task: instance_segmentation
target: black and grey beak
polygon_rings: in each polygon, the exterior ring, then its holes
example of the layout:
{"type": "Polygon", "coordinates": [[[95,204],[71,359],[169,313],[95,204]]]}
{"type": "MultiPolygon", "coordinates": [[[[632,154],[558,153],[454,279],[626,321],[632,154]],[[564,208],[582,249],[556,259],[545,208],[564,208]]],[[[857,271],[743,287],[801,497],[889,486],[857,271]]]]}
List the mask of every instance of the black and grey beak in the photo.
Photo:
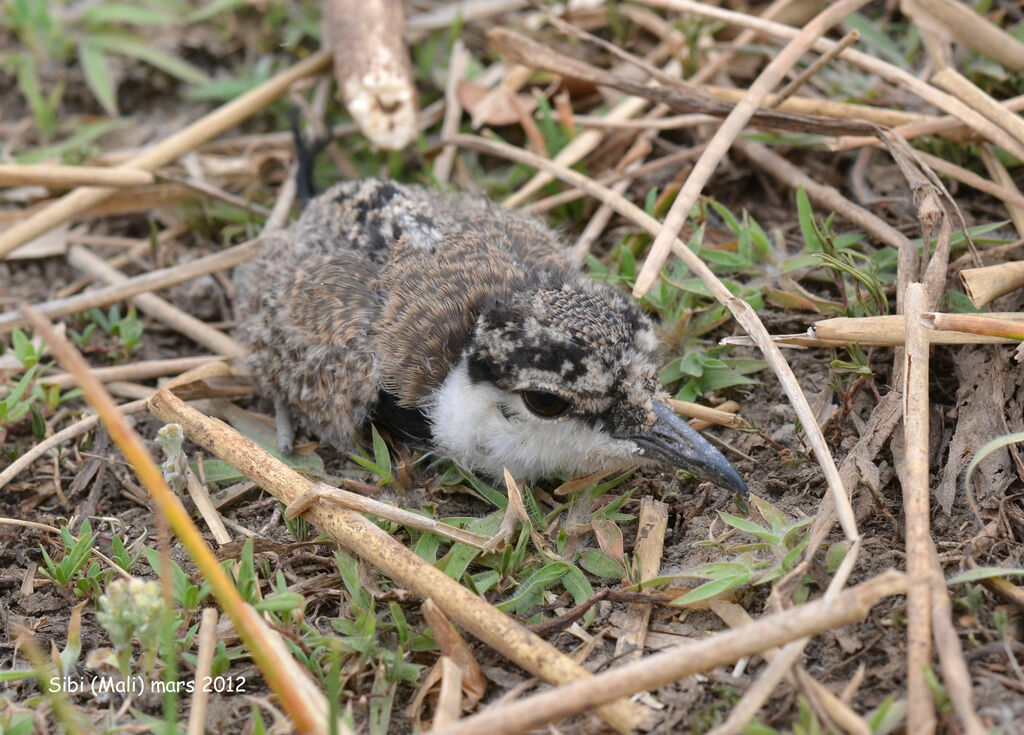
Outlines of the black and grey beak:
{"type": "Polygon", "coordinates": [[[677,415],[664,403],[655,400],[653,407],[656,417],[655,423],[649,430],[631,437],[645,452],[646,456],[687,471],[702,479],[731,490],[744,499],[748,496],[747,486],[738,472],[715,447],[677,415]]]}

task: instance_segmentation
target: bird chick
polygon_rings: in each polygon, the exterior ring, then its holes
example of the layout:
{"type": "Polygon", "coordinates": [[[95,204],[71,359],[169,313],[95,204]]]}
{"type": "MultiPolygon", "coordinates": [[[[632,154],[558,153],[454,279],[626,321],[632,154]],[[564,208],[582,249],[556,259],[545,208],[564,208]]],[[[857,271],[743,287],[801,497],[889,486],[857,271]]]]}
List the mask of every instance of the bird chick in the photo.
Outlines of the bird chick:
{"type": "Polygon", "coordinates": [[[312,201],[290,229],[268,236],[259,258],[235,269],[239,336],[252,350],[246,361],[265,395],[275,399],[282,451],[291,449],[291,416],[314,434],[342,450],[350,450],[356,433],[370,420],[419,441],[470,470],[501,478],[505,466],[514,476],[530,480],[638,461],[678,467],[743,495],[747,489],[739,474],[711,444],[672,412],[657,377],[658,341],[649,319],[625,296],[580,274],[568,266],[556,237],[535,219],[478,198],[441,194],[378,178],[338,184],[312,201]]]}

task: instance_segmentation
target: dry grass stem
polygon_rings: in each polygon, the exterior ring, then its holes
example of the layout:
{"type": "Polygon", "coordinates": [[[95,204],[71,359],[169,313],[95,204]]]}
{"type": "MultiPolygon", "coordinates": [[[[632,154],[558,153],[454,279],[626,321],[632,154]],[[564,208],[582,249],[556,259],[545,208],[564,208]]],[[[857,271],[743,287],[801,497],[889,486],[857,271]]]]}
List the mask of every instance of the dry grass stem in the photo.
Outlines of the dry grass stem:
{"type": "Polygon", "coordinates": [[[713,408],[690,402],[673,399],[669,399],[669,404],[673,410],[680,415],[703,421],[712,424],[737,428],[746,426],[746,422],[734,413],[740,406],[732,401],[728,402],[734,409],[730,411],[719,408],[713,408]]]}
{"type": "Polygon", "coordinates": [[[206,487],[191,470],[187,469],[185,473],[186,477],[186,488],[197,510],[209,529],[216,542],[222,546],[230,542],[231,538],[218,511],[214,506],[206,487]]]}
{"type": "MultiPolygon", "coordinates": [[[[595,149],[604,138],[604,132],[597,130],[586,130],[579,134],[554,157],[553,161],[568,168],[581,160],[595,149]]],[[[553,180],[553,175],[540,171],[517,191],[502,202],[503,206],[512,207],[519,206],[553,180]]],[[[648,104],[647,100],[637,97],[628,97],[617,105],[605,116],[605,120],[614,121],[626,120],[640,114],[648,104]]]]}
{"type": "MultiPolygon", "coordinates": [[[[95,409],[111,437],[120,449],[191,557],[246,644],[250,654],[261,670],[268,685],[276,694],[296,729],[303,733],[326,734],[329,729],[326,722],[327,704],[321,693],[280,642],[275,643],[271,630],[251,607],[246,604],[210,549],[205,543],[180,502],[167,485],[141,439],[127,423],[110,396],[90,373],[87,363],[69,342],[55,332],[48,319],[26,307],[25,314],[35,332],[44,338],[52,353],[67,371],[74,375],[77,383],[95,409]]],[[[339,723],[342,732],[348,730],[343,724],[339,723]]]]}
{"type": "MultiPolygon", "coordinates": [[[[464,77],[471,57],[461,39],[455,39],[450,56],[445,92],[445,109],[441,132],[442,140],[458,133],[463,111],[458,94],[458,84],[464,77]]],[[[444,145],[441,152],[435,160],[432,168],[433,176],[438,182],[448,183],[456,154],[455,145],[444,145]]]]}
{"type": "Polygon", "coordinates": [[[325,45],[334,51],[334,75],[338,85],[339,97],[366,137],[375,145],[385,149],[400,150],[415,139],[418,100],[404,38],[405,22],[401,0],[328,0],[324,4],[324,26],[325,45]]]}
{"type": "Polygon", "coordinates": [[[311,493],[300,498],[288,505],[285,511],[285,518],[290,520],[302,514],[318,500],[401,524],[443,537],[481,550],[485,548],[490,540],[488,537],[466,531],[456,527],[367,497],[350,491],[318,484],[311,493]]]}
{"type": "Polygon", "coordinates": [[[1006,340],[1017,341],[1024,340],[1024,313],[1015,313],[1003,315],[989,314],[982,315],[946,313],[923,313],[921,322],[928,330],[947,330],[984,337],[1001,338],[1000,341],[1006,340]]]}
{"type": "Polygon", "coordinates": [[[774,655],[769,658],[769,664],[758,676],[752,685],[748,686],[739,701],[734,705],[725,722],[709,731],[707,735],[734,735],[743,731],[778,685],[781,680],[792,672],[810,638],[801,638],[786,644],[782,649],[774,649],[774,655]]]}
{"type": "Polygon", "coordinates": [[[137,187],[154,183],[155,177],[151,172],[124,168],[115,169],[95,166],[80,166],[41,164],[0,164],[0,186],[5,187],[37,185],[55,189],[62,189],[80,186],[137,187]]]}
{"type": "Polygon", "coordinates": [[[956,0],[915,0],[901,3],[902,8],[915,20],[922,14],[930,16],[937,25],[959,42],[982,55],[1016,71],[1024,70],[1024,45],[1017,38],[998,27],[983,15],[978,13],[972,8],[956,0]]]}
{"type": "Polygon", "coordinates": [[[459,720],[462,713],[462,668],[447,656],[441,656],[438,660],[438,664],[442,669],[441,684],[434,717],[432,723],[432,728],[438,728],[459,720]]]}
{"type": "MultiPolygon", "coordinates": [[[[714,78],[721,72],[740,54],[742,49],[758,39],[758,34],[755,30],[748,28],[742,30],[723,51],[709,55],[708,61],[691,77],[690,81],[695,84],[702,84],[708,80],[714,78]]],[[[796,0],[773,0],[758,16],[764,20],[774,20],[796,5],[796,0]]],[[[734,101],[738,101],[745,92],[741,90],[733,90],[741,93],[734,101]]]]}
{"type": "Polygon", "coordinates": [[[879,599],[906,591],[906,579],[899,573],[891,570],[845,591],[833,599],[820,599],[783,612],[766,616],[741,629],[729,631],[645,657],[638,661],[608,670],[590,678],[552,689],[500,707],[495,707],[436,731],[436,735],[472,735],[483,732],[493,735],[513,735],[556,722],[618,697],[653,688],[792,641],[861,620],[879,599]]]}
{"type": "MultiPolygon", "coordinates": [[[[362,558],[417,595],[433,599],[449,618],[526,670],[550,682],[561,683],[591,676],[583,668],[433,566],[411,552],[395,539],[358,513],[338,506],[317,502],[304,513],[313,525],[328,533],[344,547],[362,558]]],[[[190,439],[235,467],[284,503],[289,504],[317,490],[317,485],[280,462],[256,444],[218,420],[209,418],[185,403],[172,392],[176,385],[190,382],[194,377],[187,374],[157,392],[151,401],[151,411],[165,421],[180,423],[190,439]]],[[[617,730],[626,732],[634,727],[642,715],[637,707],[625,701],[604,705],[598,713],[617,730]]],[[[217,374],[201,367],[207,377],[217,374]]]]}
{"type": "MultiPolygon", "coordinates": [[[[862,120],[889,127],[934,121],[940,118],[892,109],[802,97],[792,97],[780,102],[777,94],[768,94],[764,100],[765,106],[789,113],[852,120],[862,120]]],[[[700,89],[714,98],[729,102],[736,103],[745,96],[745,90],[704,84],[700,89]]]]}
{"type": "Polygon", "coordinates": [[[269,216],[269,210],[260,204],[232,194],[219,187],[214,185],[207,181],[188,177],[182,177],[169,173],[162,173],[157,177],[162,181],[166,181],[174,183],[202,195],[207,198],[224,202],[240,209],[262,217],[269,216]]]}
{"type": "Polygon", "coordinates": [[[407,31],[419,33],[444,28],[450,28],[460,22],[466,24],[483,20],[524,8],[529,5],[529,0],[456,0],[452,2],[443,3],[427,11],[410,16],[406,24],[407,31]]]}
{"type": "MultiPolygon", "coordinates": [[[[106,306],[144,293],[169,287],[203,275],[229,269],[256,256],[262,245],[262,240],[258,238],[225,250],[174,266],[148,272],[131,278],[127,277],[113,285],[89,291],[78,295],[42,303],[34,306],[37,311],[50,318],[83,312],[94,307],[106,306]]],[[[26,322],[18,309],[0,315],[0,334],[25,326],[26,322]]],[[[97,263],[104,262],[84,249],[75,259],[75,263],[97,263]]],[[[86,268],[89,272],[106,280],[99,269],[86,268]]],[[[114,274],[113,268],[101,272],[114,274]]]]}
{"type": "MultiPolygon", "coordinates": [[[[93,414],[85,417],[36,444],[15,460],[0,473],[0,489],[7,485],[11,480],[27,468],[40,457],[64,442],[79,436],[91,430],[98,424],[100,420],[98,415],[93,414]]],[[[137,400],[130,403],[121,405],[118,408],[124,416],[146,410],[148,400],[137,400]]]]}
{"type": "Polygon", "coordinates": [[[931,82],[963,101],[989,120],[1011,134],[1018,141],[1024,144],[1024,121],[1017,115],[1005,108],[997,101],[952,68],[945,68],[932,76],[931,82]]]}
{"type": "Polygon", "coordinates": [[[585,127],[631,130],[675,130],[695,127],[718,122],[718,117],[702,114],[687,114],[667,117],[659,119],[641,119],[611,120],[607,117],[602,117],[590,115],[573,115],[572,119],[575,123],[585,127]]]}
{"type": "MultiPolygon", "coordinates": [[[[906,536],[907,571],[912,579],[929,579],[931,574],[930,496],[928,463],[929,429],[928,383],[929,377],[929,337],[919,321],[925,307],[926,297],[922,284],[912,283],[906,288],[905,315],[907,341],[903,374],[904,382],[904,456],[900,478],[903,489],[906,536]]],[[[907,644],[908,732],[926,734],[934,732],[936,725],[934,706],[924,670],[931,666],[931,597],[929,584],[911,586],[907,595],[907,644]]]]}
{"type": "Polygon", "coordinates": [[[830,49],[816,60],[768,101],[766,105],[771,108],[776,108],[795,93],[844,50],[859,40],[860,36],[858,31],[852,30],[846,34],[830,49]]]}
{"type": "Polygon", "coordinates": [[[645,261],[637,276],[634,295],[640,297],[650,290],[667,258],[674,242],[698,197],[733,142],[750,120],[756,110],[785,74],[823,33],[858,8],[865,4],[867,0],[841,0],[829,6],[804,27],[800,32],[764,69],[748,89],[747,93],[718,128],[677,195],[652,245],[645,261]]]}
{"type": "Polygon", "coordinates": [[[1004,199],[1018,237],[1024,236],[1024,206],[1020,202],[1023,198],[1012,177],[989,144],[981,142],[978,146],[978,152],[991,179],[1000,189],[1010,193],[1013,200],[1004,199]]]}
{"type": "MultiPolygon", "coordinates": [[[[906,332],[904,320],[901,315],[854,318],[839,317],[816,322],[808,331],[807,337],[813,340],[819,340],[825,345],[859,343],[865,346],[900,346],[904,344],[906,332]]],[[[1007,342],[1003,338],[980,339],[976,336],[972,337],[965,333],[958,334],[953,331],[940,331],[941,327],[935,326],[936,331],[927,335],[931,344],[985,344],[1007,342]]],[[[1022,317],[1017,312],[988,314],[980,318],[989,322],[1010,321],[1022,317]]]]}
{"type": "MultiPolygon", "coordinates": [[[[633,562],[636,576],[631,579],[641,582],[654,578],[659,574],[661,563],[668,518],[668,507],[665,503],[655,500],[650,496],[644,496],[641,501],[638,523],[637,538],[633,555],[633,562]]],[[[615,659],[623,662],[640,659],[644,651],[644,646],[651,614],[651,605],[640,602],[632,602],[627,606],[626,618],[615,647],[615,659]]]]}
{"type": "MultiPolygon", "coordinates": [[[[795,665],[794,671],[797,675],[796,681],[812,697],[818,700],[831,718],[846,731],[855,735],[870,735],[871,729],[862,718],[840,699],[835,697],[825,686],[812,677],[800,665],[795,665]]],[[[710,608],[731,628],[738,628],[751,624],[754,619],[739,605],[721,600],[710,601],[710,608]]],[[[760,656],[772,663],[785,649],[776,648],[761,652],[760,656]]],[[[734,721],[735,708],[726,723],[734,721]]],[[[749,716],[743,722],[744,726],[750,720],[749,716]]]]}
{"type": "MultiPolygon", "coordinates": [[[[218,359],[213,356],[200,356],[135,362],[93,369],[93,375],[103,383],[118,381],[137,381],[178,374],[218,359]]],[[[52,375],[46,375],[43,381],[46,385],[56,385],[63,389],[74,386],[74,377],[68,373],[57,373],[52,375]]],[[[9,386],[0,386],[0,399],[9,393],[9,386]]]]}
{"type": "Polygon", "coordinates": [[[920,159],[937,173],[962,183],[999,199],[1009,206],[1024,207],[1024,196],[1016,188],[993,182],[967,169],[917,149],[916,154],[920,159]]]}
{"type": "Polygon", "coordinates": [[[199,630],[194,681],[195,683],[187,727],[187,735],[205,735],[207,707],[209,699],[209,688],[203,685],[205,678],[211,675],[213,657],[217,647],[217,637],[216,633],[218,613],[215,607],[206,607],[202,612],[199,630]]]}
{"type": "Polygon", "coordinates": [[[960,276],[966,292],[975,307],[980,308],[997,298],[1020,288],[1024,286],[1024,262],[1014,261],[996,265],[977,268],[964,269],[960,271],[960,276]]]}
{"type": "Polygon", "coordinates": [[[971,676],[966,663],[958,634],[953,622],[953,612],[948,590],[933,541],[929,541],[929,552],[932,569],[930,589],[932,626],[935,646],[938,654],[944,685],[960,721],[967,735],[984,735],[988,731],[979,718],[974,706],[971,676]]]}
{"type": "MultiPolygon", "coordinates": [[[[153,170],[169,163],[184,153],[215,137],[255,113],[286,92],[293,82],[323,70],[332,60],[329,52],[321,52],[308,58],[212,112],[178,132],[132,157],[121,168],[145,170],[153,170]]],[[[4,258],[11,251],[60,224],[74,218],[109,197],[113,191],[110,187],[84,187],[75,190],[43,209],[27,217],[0,234],[0,258],[4,258]]]]}
{"type": "MultiPolygon", "coordinates": [[[[944,93],[902,69],[870,55],[853,49],[847,49],[838,57],[853,64],[909,91],[925,101],[954,116],[987,139],[1011,153],[1020,160],[1024,160],[1024,145],[953,96],[944,93]]],[[[804,32],[783,24],[767,21],[741,13],[722,9],[691,0],[641,0],[646,4],[715,19],[740,27],[753,28],[766,35],[782,39],[791,39],[804,32]]],[[[827,52],[836,42],[820,37],[812,47],[821,54],[827,52]]]]}
{"type": "MultiPolygon", "coordinates": [[[[860,537],[846,491],[840,481],[835,464],[808,402],[791,369],[756,314],[745,301],[735,297],[704,263],[683,243],[676,238],[673,248],[676,254],[707,286],[714,297],[730,311],[760,349],[778,377],[799,419],[807,432],[806,437],[823,471],[831,493],[835,496],[838,519],[848,539],[853,540],[860,537]]],[[[618,213],[653,235],[661,231],[661,224],[630,201],[577,172],[512,146],[467,135],[459,135],[453,140],[460,145],[496,155],[544,170],[615,208],[618,213]]]]}
{"type": "MultiPolygon", "coordinates": [[[[634,178],[648,175],[666,168],[680,165],[699,156],[703,149],[702,144],[694,147],[675,152],[643,164],[629,173],[634,178]]],[[[522,211],[536,214],[548,211],[553,208],[588,196],[581,189],[571,188],[554,195],[526,204],[522,207],[522,211]]],[[[620,174],[614,171],[596,178],[597,183],[607,186],[613,186],[620,178],[620,174]]]]}
{"type": "MultiPolygon", "coordinates": [[[[956,117],[949,115],[920,121],[901,124],[892,131],[909,141],[922,136],[934,135],[958,143],[974,143],[980,138],[973,130],[956,117]]],[[[829,150],[840,151],[869,145],[876,146],[881,144],[875,137],[851,136],[838,138],[828,144],[829,150]]],[[[1000,103],[1007,111],[1018,112],[1024,109],[1024,94],[1008,99],[1000,103]]]]}
{"type": "MultiPolygon", "coordinates": [[[[182,311],[165,300],[151,293],[141,293],[128,299],[141,311],[148,314],[167,326],[184,335],[218,355],[237,357],[244,355],[247,351],[242,345],[232,338],[202,321],[182,311]]],[[[99,257],[84,248],[74,246],[69,250],[68,262],[73,266],[99,279],[115,285],[126,283],[129,278],[109,265],[99,257]]]]}
{"type": "Polygon", "coordinates": [[[910,240],[904,234],[875,214],[849,200],[833,187],[817,182],[796,166],[763,144],[747,140],[743,140],[735,142],[735,148],[742,152],[750,162],[761,168],[793,189],[802,187],[812,201],[834,211],[863,229],[869,234],[900,251],[914,247],[910,240]]]}

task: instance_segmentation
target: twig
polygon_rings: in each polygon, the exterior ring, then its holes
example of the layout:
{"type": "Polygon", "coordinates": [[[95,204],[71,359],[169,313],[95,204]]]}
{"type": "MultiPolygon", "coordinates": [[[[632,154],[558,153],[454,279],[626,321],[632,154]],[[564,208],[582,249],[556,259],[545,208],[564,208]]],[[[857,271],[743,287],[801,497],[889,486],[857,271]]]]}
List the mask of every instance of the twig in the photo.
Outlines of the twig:
{"type": "MultiPolygon", "coordinates": [[[[99,423],[99,418],[96,414],[87,416],[38,443],[19,457],[0,473],[0,489],[7,485],[11,480],[27,468],[37,459],[51,449],[70,439],[81,435],[89,431],[99,423]]],[[[117,409],[126,415],[138,412],[146,409],[148,400],[138,400],[130,403],[120,405],[117,409]]]]}
{"type": "MultiPolygon", "coordinates": [[[[331,53],[321,51],[198,120],[177,133],[135,155],[119,168],[150,170],[166,165],[182,154],[213,138],[264,107],[270,102],[286,92],[294,81],[323,70],[331,62],[331,53]]],[[[75,190],[42,210],[24,219],[0,234],[0,259],[13,250],[58,225],[75,217],[85,210],[100,203],[114,191],[108,187],[84,187],[75,190]]]]}
{"type": "MultiPolygon", "coordinates": [[[[140,310],[219,355],[238,357],[246,354],[247,350],[234,339],[177,308],[165,300],[151,293],[140,293],[130,299],[140,310]]],[[[93,276],[112,284],[124,284],[129,278],[110,266],[103,260],[84,248],[75,246],[70,249],[68,261],[71,265],[93,276]]],[[[22,314],[28,313],[23,309],[22,314]]]]}
{"type": "Polygon", "coordinates": [[[771,101],[767,102],[768,107],[775,108],[789,98],[845,49],[860,39],[858,30],[852,30],[841,38],[836,45],[818,58],[807,68],[775,95],[771,101]]]}
{"type": "MultiPolygon", "coordinates": [[[[812,696],[817,698],[827,710],[829,714],[843,729],[855,735],[870,735],[870,729],[863,719],[850,709],[848,705],[836,697],[822,684],[812,677],[801,667],[794,665],[795,679],[812,696]]],[[[718,600],[709,602],[714,613],[724,620],[730,628],[739,628],[750,624],[754,621],[745,610],[735,603],[718,600]]],[[[741,728],[747,724],[754,713],[748,715],[738,712],[739,704],[730,714],[727,722],[737,722],[741,728]]],[[[773,663],[793,643],[784,648],[762,651],[760,656],[773,663]]],[[[759,683],[762,678],[769,677],[766,670],[759,678],[759,683]]],[[[797,661],[795,657],[787,656],[793,662],[797,661]]],[[[802,638],[801,645],[808,640],[802,638]]],[[[746,694],[743,699],[748,700],[746,694]]]]}
{"type": "MultiPolygon", "coordinates": [[[[898,125],[892,131],[907,140],[925,136],[934,135],[957,143],[968,143],[977,141],[979,137],[972,129],[955,116],[947,115],[898,125]]],[[[877,146],[882,144],[875,137],[848,136],[839,138],[827,144],[830,150],[841,151],[868,145],[877,146]]],[[[1018,112],[1024,109],[1024,95],[1019,95],[1000,102],[1007,111],[1018,112]]]]}
{"type": "Polygon", "coordinates": [[[840,0],[825,9],[809,22],[772,60],[748,89],[744,99],[739,102],[717,130],[677,195],[650,249],[647,257],[637,276],[634,293],[637,297],[645,295],[653,285],[672,248],[673,243],[687,218],[697,198],[732,143],[749,121],[768,93],[776,86],[783,76],[826,30],[866,3],[866,0],[840,0]]]}
{"type": "Polygon", "coordinates": [[[959,719],[968,735],[983,735],[988,731],[980,720],[974,707],[971,679],[952,617],[953,611],[947,587],[933,542],[929,540],[929,553],[932,570],[930,590],[932,623],[935,646],[938,653],[944,684],[959,719]]]}
{"type": "Polygon", "coordinates": [[[218,200],[248,212],[264,217],[269,216],[269,210],[257,202],[246,200],[208,182],[192,178],[179,176],[169,173],[159,173],[157,179],[174,183],[212,199],[218,200]]]}
{"type": "Polygon", "coordinates": [[[81,186],[135,187],[154,183],[155,177],[151,172],[124,168],[115,169],[95,166],[72,166],[45,164],[0,164],[0,186],[6,187],[11,186],[39,185],[51,188],[70,188],[81,186]]]}
{"type": "Polygon", "coordinates": [[[978,268],[964,269],[960,271],[960,276],[966,292],[975,307],[981,308],[1000,296],[1007,294],[1024,286],[1024,262],[1018,261],[1013,261],[996,265],[978,268]]]}
{"type": "Polygon", "coordinates": [[[1009,111],[993,98],[975,85],[952,68],[946,68],[933,75],[931,79],[932,83],[960,99],[986,118],[1012,135],[1024,145],[1024,123],[1019,116],[1009,111]]]}
{"type": "MultiPolygon", "coordinates": [[[[458,86],[465,75],[470,56],[461,39],[456,39],[453,44],[449,62],[445,93],[445,111],[440,135],[444,139],[457,133],[463,112],[458,93],[458,86]]],[[[450,144],[444,146],[441,152],[435,160],[432,169],[434,177],[439,182],[448,182],[456,153],[456,147],[450,144]]]]}
{"type": "Polygon", "coordinates": [[[187,728],[187,735],[201,735],[205,732],[207,707],[209,698],[210,688],[207,684],[206,678],[210,676],[212,665],[213,656],[217,647],[217,625],[218,613],[216,608],[212,607],[203,608],[199,630],[197,659],[194,680],[194,690],[191,696],[191,705],[187,728]]]}
{"type": "MultiPolygon", "coordinates": [[[[927,335],[920,320],[925,304],[926,295],[922,284],[912,283],[907,286],[905,309],[907,341],[904,368],[904,423],[905,441],[903,469],[900,475],[903,491],[906,532],[907,572],[913,579],[928,579],[931,571],[929,513],[928,433],[929,429],[928,383],[929,347],[927,335]]],[[[928,688],[925,669],[931,666],[931,599],[929,585],[915,585],[907,591],[907,646],[908,732],[926,734],[934,732],[936,724],[932,697],[928,688]]]]}
{"type": "MultiPolygon", "coordinates": [[[[118,381],[136,381],[171,375],[176,375],[199,366],[218,359],[214,356],[174,358],[163,360],[142,361],[93,369],[94,376],[103,383],[118,381]]],[[[39,381],[47,386],[55,385],[63,389],[74,385],[74,377],[68,373],[57,373],[52,375],[44,375],[39,381]]],[[[9,391],[9,386],[0,386],[0,397],[4,397],[9,391]]]]}
{"type": "Polygon", "coordinates": [[[324,4],[324,28],[325,44],[334,51],[334,73],[340,99],[366,136],[374,145],[391,150],[401,150],[416,137],[417,95],[413,82],[408,52],[404,41],[405,21],[401,3],[397,0],[328,0],[324,4]]]}
{"type": "Polygon", "coordinates": [[[484,732],[490,735],[511,735],[524,732],[587,710],[618,697],[653,688],[780,645],[860,620],[879,599],[906,590],[906,580],[900,573],[890,570],[869,581],[848,589],[833,600],[823,599],[759,619],[751,625],[663,651],[624,666],[613,668],[588,679],[561,686],[501,707],[488,710],[436,731],[433,735],[473,735],[484,732]]]}
{"type": "Polygon", "coordinates": [[[1005,67],[1018,71],[1024,70],[1024,44],[1012,35],[998,27],[982,14],[978,14],[974,9],[956,0],[930,0],[926,2],[907,3],[904,9],[916,22],[920,13],[925,13],[955,39],[973,50],[1005,67]]]}
{"type": "Polygon", "coordinates": [[[942,175],[960,182],[999,199],[1008,205],[1024,207],[1024,196],[1014,188],[991,181],[967,169],[920,150],[916,150],[916,155],[933,170],[942,175]]]}
{"type": "Polygon", "coordinates": [[[770,658],[768,667],[758,675],[757,680],[749,687],[740,700],[731,710],[726,721],[719,726],[709,731],[707,735],[733,735],[741,731],[751,720],[779,683],[794,667],[810,639],[805,637],[790,642],[780,649],[776,650],[770,658]]]}
{"type": "Polygon", "coordinates": [[[1023,198],[1011,175],[988,143],[981,143],[978,147],[978,152],[990,177],[999,188],[1015,195],[1014,202],[1004,200],[1014,226],[1019,237],[1024,236],[1024,207],[1018,201],[1023,198]]]}
{"type": "MultiPolygon", "coordinates": [[[[650,496],[644,496],[641,501],[638,523],[637,540],[633,555],[633,560],[636,576],[631,578],[635,581],[644,582],[658,575],[661,564],[668,513],[668,506],[664,503],[655,500],[650,496]]],[[[615,646],[615,656],[617,660],[626,661],[636,660],[642,657],[651,613],[651,605],[639,602],[634,602],[627,605],[626,618],[615,646]]]]}
{"type": "MultiPolygon", "coordinates": [[[[174,266],[152,271],[117,282],[110,286],[93,290],[74,296],[42,303],[34,306],[37,311],[51,319],[118,302],[147,292],[159,290],[203,275],[231,268],[254,257],[262,245],[262,239],[258,238],[225,250],[174,266]]],[[[15,310],[0,315],[0,334],[25,326],[26,322],[20,311],[15,310]]],[[[94,256],[80,254],[89,252],[82,249],[72,264],[81,263],[88,265],[83,269],[98,277],[107,278],[99,275],[101,269],[88,267],[90,263],[103,263],[106,269],[101,272],[112,274],[117,272],[112,267],[94,256]]]]}
{"type": "MultiPolygon", "coordinates": [[[[783,111],[804,115],[868,121],[882,126],[893,127],[901,125],[930,123],[944,118],[918,114],[887,108],[872,107],[868,105],[837,102],[823,99],[800,97],[792,97],[778,104],[777,94],[769,94],[765,99],[765,105],[783,111]]],[[[745,90],[711,85],[702,85],[700,89],[716,99],[736,103],[745,96],[745,90]]],[[[961,123],[954,118],[950,118],[954,127],[962,127],[961,123]]]]}
{"type": "MultiPolygon", "coordinates": [[[[847,343],[858,342],[867,346],[899,346],[905,343],[906,328],[903,317],[897,316],[855,318],[839,317],[816,322],[808,331],[808,336],[834,343],[847,343]]],[[[1002,343],[1009,340],[1003,338],[981,339],[961,333],[938,330],[950,328],[944,319],[932,320],[935,331],[926,335],[931,344],[977,344],[1002,343]]],[[[995,323],[1020,319],[1024,316],[1016,312],[987,314],[977,317],[995,323]]]]}
{"type": "Polygon", "coordinates": [[[1016,320],[992,318],[990,314],[980,315],[968,314],[922,313],[921,323],[929,330],[948,330],[980,336],[998,337],[1016,341],[1024,340],[1024,314],[1018,313],[1013,315],[1016,320]]]}
{"type": "MultiPolygon", "coordinates": [[[[990,123],[981,115],[951,95],[946,94],[902,69],[855,49],[847,49],[839,57],[911,92],[927,102],[951,114],[998,146],[1005,149],[1019,159],[1024,160],[1024,147],[999,127],[990,123]]],[[[764,34],[783,39],[792,39],[803,31],[778,23],[767,21],[738,12],[730,11],[691,0],[641,0],[646,4],[691,13],[698,16],[711,18],[741,27],[754,28],[764,34]]],[[[836,42],[820,37],[812,47],[821,54],[825,52],[836,42]]]]}
{"type": "Polygon", "coordinates": [[[285,511],[285,518],[290,520],[304,513],[318,500],[408,526],[424,532],[431,533],[479,549],[484,549],[490,539],[484,536],[466,531],[442,522],[342,489],[318,484],[312,492],[299,498],[288,505],[285,511]]]}

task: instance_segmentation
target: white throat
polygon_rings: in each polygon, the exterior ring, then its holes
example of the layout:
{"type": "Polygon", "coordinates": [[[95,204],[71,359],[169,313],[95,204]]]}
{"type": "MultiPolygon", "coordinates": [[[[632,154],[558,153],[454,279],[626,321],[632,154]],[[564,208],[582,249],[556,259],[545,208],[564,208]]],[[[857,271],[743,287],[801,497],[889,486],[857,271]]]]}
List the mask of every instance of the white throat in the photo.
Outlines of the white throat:
{"type": "Polygon", "coordinates": [[[632,441],[613,438],[604,431],[572,418],[546,419],[533,415],[523,404],[518,394],[508,392],[486,382],[473,383],[469,378],[467,360],[463,358],[432,396],[426,410],[435,446],[440,454],[451,458],[467,469],[481,472],[499,479],[505,466],[518,479],[532,480],[570,472],[587,472],[639,458],[637,445],[632,441]]]}

